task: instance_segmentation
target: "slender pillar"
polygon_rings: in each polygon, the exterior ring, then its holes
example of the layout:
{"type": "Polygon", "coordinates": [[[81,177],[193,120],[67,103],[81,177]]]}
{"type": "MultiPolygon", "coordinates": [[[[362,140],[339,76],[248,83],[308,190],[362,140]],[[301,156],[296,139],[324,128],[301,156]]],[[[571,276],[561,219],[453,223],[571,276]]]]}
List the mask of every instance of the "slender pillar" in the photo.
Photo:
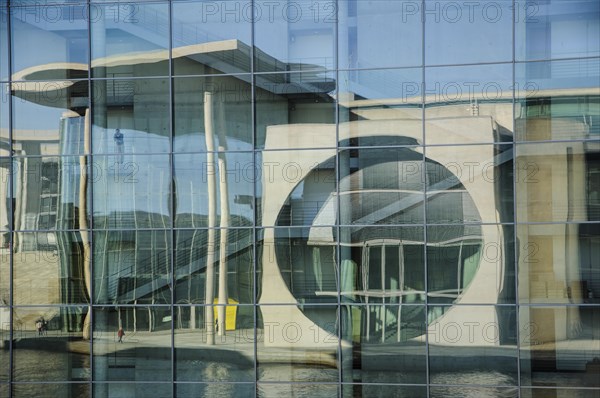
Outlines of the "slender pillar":
{"type": "Polygon", "coordinates": [[[205,299],[205,318],[207,338],[207,344],[214,345],[215,341],[214,332],[214,311],[213,307],[214,293],[214,269],[215,251],[216,247],[215,242],[216,210],[216,177],[214,168],[215,164],[215,153],[213,123],[213,114],[212,93],[204,92],[204,111],[205,133],[207,156],[207,182],[208,204],[208,227],[207,250],[206,276],[205,299]]]}

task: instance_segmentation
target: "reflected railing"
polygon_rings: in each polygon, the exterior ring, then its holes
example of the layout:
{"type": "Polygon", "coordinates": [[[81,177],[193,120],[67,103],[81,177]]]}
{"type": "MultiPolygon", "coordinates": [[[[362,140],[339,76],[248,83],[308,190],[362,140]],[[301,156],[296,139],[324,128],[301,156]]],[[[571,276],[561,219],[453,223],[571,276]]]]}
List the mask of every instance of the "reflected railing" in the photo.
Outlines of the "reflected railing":
{"type": "MultiPolygon", "coordinates": [[[[551,65],[551,74],[553,79],[574,78],[580,78],[585,75],[597,78],[600,67],[600,58],[591,58],[582,60],[578,59],[566,60],[562,60],[558,62],[553,62],[551,65]]],[[[568,83],[572,84],[571,79],[568,83]]]]}
{"type": "MultiPolygon", "coordinates": [[[[123,268],[119,268],[113,273],[107,276],[108,282],[106,291],[112,292],[113,297],[112,302],[121,304],[128,302],[132,302],[162,288],[170,287],[171,281],[170,275],[166,274],[159,274],[164,277],[155,279],[153,275],[157,275],[156,270],[163,269],[169,269],[170,257],[171,249],[165,249],[156,252],[123,268]],[[123,284],[124,278],[142,278],[146,276],[150,276],[151,281],[124,291],[119,290],[123,284]]],[[[175,256],[175,263],[173,267],[175,274],[175,284],[179,280],[183,278],[202,271],[206,268],[207,256],[206,254],[190,262],[189,256],[175,256]]],[[[227,249],[228,257],[235,257],[235,255],[244,251],[252,246],[252,240],[238,235],[236,242],[229,242],[227,249]]],[[[185,247],[191,247],[193,243],[197,244],[198,237],[192,237],[176,243],[185,247]]],[[[206,239],[202,242],[206,245],[206,239]]]]}

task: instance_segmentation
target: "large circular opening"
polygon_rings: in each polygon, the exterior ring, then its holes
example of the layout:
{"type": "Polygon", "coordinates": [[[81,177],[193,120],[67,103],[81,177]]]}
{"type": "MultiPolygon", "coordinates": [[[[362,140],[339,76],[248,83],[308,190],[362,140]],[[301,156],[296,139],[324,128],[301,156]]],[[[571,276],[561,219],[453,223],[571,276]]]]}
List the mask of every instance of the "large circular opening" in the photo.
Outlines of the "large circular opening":
{"type": "MultiPolygon", "coordinates": [[[[331,158],[315,167],[292,191],[278,215],[275,234],[276,259],[287,287],[300,304],[327,303],[336,304],[340,293],[343,304],[367,304],[381,307],[369,318],[385,318],[391,331],[402,315],[402,322],[410,322],[410,316],[421,319],[413,332],[402,332],[417,335],[422,334],[423,306],[406,307],[401,315],[398,304],[423,304],[427,294],[429,303],[454,304],[469,286],[479,267],[482,246],[481,219],[472,198],[454,174],[441,164],[432,159],[426,159],[414,146],[382,149],[353,149],[340,152],[339,158],[331,158]],[[335,183],[339,174],[339,184],[335,183]]],[[[309,305],[302,307],[305,314],[317,323],[324,317],[310,314],[317,309],[309,305]]],[[[443,310],[429,314],[429,321],[442,315],[443,310]]],[[[395,337],[388,332],[389,339],[395,337]]]]}

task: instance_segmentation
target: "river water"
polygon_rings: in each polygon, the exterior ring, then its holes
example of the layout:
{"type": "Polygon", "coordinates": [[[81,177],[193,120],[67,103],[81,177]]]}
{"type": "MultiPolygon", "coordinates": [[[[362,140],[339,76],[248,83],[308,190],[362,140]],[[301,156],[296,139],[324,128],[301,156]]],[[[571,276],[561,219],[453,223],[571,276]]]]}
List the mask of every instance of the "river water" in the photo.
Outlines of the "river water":
{"type": "MultiPolygon", "coordinates": [[[[113,380],[109,383],[94,382],[95,397],[126,398],[191,397],[252,397],[303,397],[307,398],[340,396],[353,398],[366,397],[405,397],[410,398],[427,397],[426,386],[409,386],[376,384],[384,380],[395,380],[402,383],[423,378],[418,374],[387,374],[383,371],[371,372],[353,370],[353,376],[371,384],[345,384],[340,387],[335,381],[339,378],[338,369],[308,367],[299,365],[281,364],[261,364],[256,371],[253,365],[238,366],[217,361],[182,360],[177,362],[177,374],[180,380],[195,380],[177,382],[175,390],[169,381],[172,376],[171,360],[149,359],[134,371],[130,368],[113,368],[101,373],[113,380]],[[282,383],[277,380],[289,380],[289,374],[302,382],[282,383]],[[331,380],[334,382],[317,384],[310,380],[331,380]],[[257,384],[252,383],[255,372],[260,376],[257,384]],[[142,372],[140,367],[146,367],[148,371],[142,372]],[[204,378],[213,382],[202,383],[204,378]],[[240,381],[235,383],[225,383],[232,380],[240,381]]],[[[89,398],[91,372],[89,356],[85,355],[23,349],[17,349],[14,356],[13,397],[42,398],[89,398]]],[[[517,387],[480,387],[486,386],[512,386],[517,382],[512,375],[491,371],[459,371],[455,372],[439,372],[431,375],[430,397],[449,398],[497,398],[518,397],[517,387]],[[469,385],[477,384],[479,387],[457,386],[462,384],[469,385]],[[448,383],[455,387],[440,386],[448,383]]],[[[521,397],[600,398],[600,390],[564,390],[560,391],[534,390],[523,388],[521,397]]],[[[536,375],[538,385],[554,386],[558,385],[583,386],[576,379],[584,376],[549,373],[536,375]]],[[[8,387],[3,383],[0,387],[0,396],[8,396],[8,387]]],[[[101,361],[91,365],[97,367],[106,363],[101,361]]],[[[2,351],[2,357],[6,358],[8,351],[2,351]]]]}

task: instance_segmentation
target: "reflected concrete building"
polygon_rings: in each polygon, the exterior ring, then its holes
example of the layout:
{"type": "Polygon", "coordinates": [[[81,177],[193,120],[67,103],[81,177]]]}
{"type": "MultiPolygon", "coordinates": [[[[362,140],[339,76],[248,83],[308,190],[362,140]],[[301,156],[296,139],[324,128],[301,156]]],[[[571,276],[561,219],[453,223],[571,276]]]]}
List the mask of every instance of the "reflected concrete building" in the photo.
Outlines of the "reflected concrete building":
{"type": "Polygon", "coordinates": [[[0,396],[129,397],[273,396],[414,397],[596,397],[600,392],[600,104],[600,9],[596,1],[543,1],[532,5],[509,1],[468,4],[431,1],[211,1],[193,0],[118,3],[64,0],[48,3],[0,2],[0,206],[0,396]]]}

